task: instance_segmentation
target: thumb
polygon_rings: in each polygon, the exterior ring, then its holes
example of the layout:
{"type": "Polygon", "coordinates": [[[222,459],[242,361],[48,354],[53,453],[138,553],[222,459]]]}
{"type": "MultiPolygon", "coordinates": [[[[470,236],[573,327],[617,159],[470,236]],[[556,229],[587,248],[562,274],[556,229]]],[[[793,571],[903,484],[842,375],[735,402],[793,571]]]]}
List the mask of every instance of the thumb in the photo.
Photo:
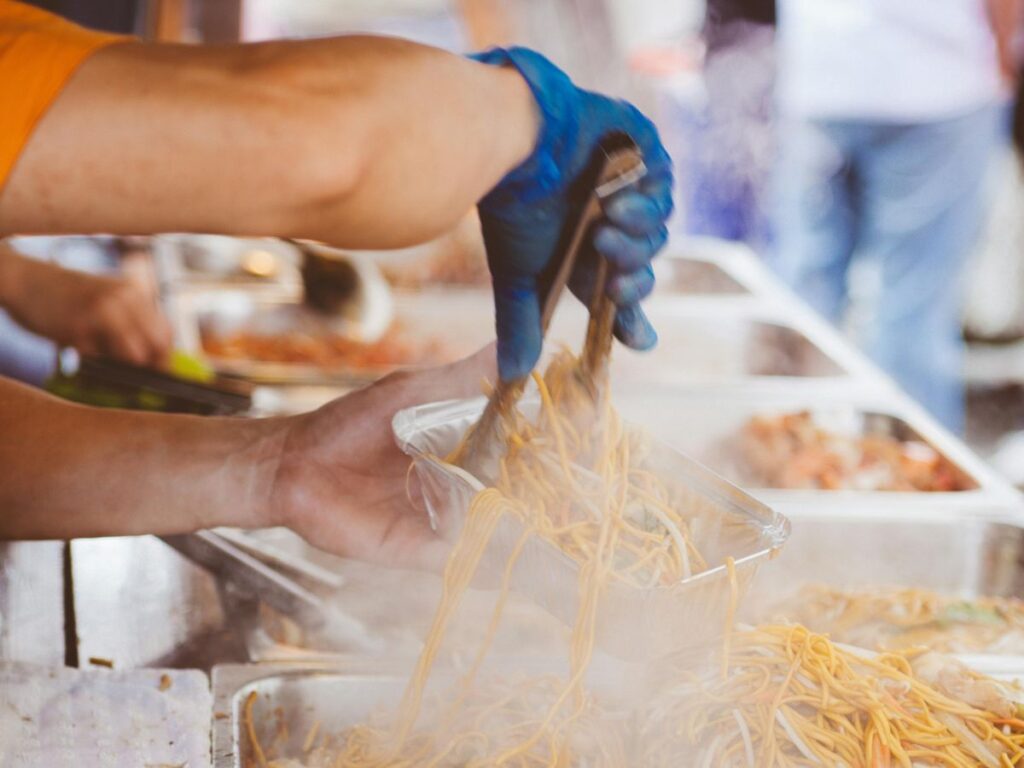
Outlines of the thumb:
{"type": "Polygon", "coordinates": [[[512,380],[526,376],[532,371],[540,356],[542,344],[540,306],[536,277],[525,275],[495,279],[494,286],[499,377],[503,380],[512,380]]]}

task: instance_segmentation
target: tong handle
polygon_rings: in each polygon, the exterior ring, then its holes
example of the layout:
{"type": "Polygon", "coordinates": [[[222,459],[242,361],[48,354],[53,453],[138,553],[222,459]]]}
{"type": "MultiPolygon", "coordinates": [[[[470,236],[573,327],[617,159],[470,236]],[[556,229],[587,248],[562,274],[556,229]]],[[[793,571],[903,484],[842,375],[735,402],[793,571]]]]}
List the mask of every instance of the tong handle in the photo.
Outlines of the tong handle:
{"type": "MultiPolygon", "coordinates": [[[[542,337],[546,334],[558,303],[582,251],[589,244],[586,240],[594,223],[601,217],[603,200],[643,177],[646,171],[639,149],[625,133],[612,133],[605,136],[593,153],[584,187],[587,197],[576,219],[566,233],[562,255],[545,296],[541,316],[542,337]]],[[[513,380],[499,380],[480,419],[455,462],[474,474],[479,474],[479,469],[485,462],[488,443],[494,440],[501,416],[512,411],[525,389],[528,377],[513,380]]],[[[584,350],[583,367],[591,378],[599,375],[606,368],[611,346],[615,306],[604,294],[609,270],[605,259],[599,259],[584,350]]]]}
{"type": "MultiPolygon", "coordinates": [[[[597,268],[589,310],[590,315],[583,350],[581,363],[585,375],[592,381],[605,376],[612,345],[616,307],[605,293],[610,270],[607,260],[598,255],[597,268]]],[[[617,135],[614,140],[619,144],[608,151],[590,203],[600,208],[604,200],[642,177],[646,171],[639,148],[627,136],[617,135]]]]}

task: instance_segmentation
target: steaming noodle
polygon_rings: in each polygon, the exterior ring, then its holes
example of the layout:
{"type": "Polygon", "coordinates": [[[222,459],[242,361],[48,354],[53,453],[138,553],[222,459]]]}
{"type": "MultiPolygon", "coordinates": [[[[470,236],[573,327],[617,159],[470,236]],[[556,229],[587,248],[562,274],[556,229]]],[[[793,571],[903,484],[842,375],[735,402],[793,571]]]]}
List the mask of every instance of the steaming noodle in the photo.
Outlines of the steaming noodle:
{"type": "MultiPolygon", "coordinates": [[[[499,464],[493,487],[480,492],[471,503],[466,524],[444,571],[444,594],[431,630],[392,727],[387,732],[362,727],[351,730],[338,766],[416,765],[572,765],[573,750],[594,706],[584,687],[584,677],[592,657],[599,600],[604,585],[613,578],[638,587],[676,581],[708,567],[690,540],[685,519],[678,513],[665,486],[638,462],[635,438],[626,430],[604,395],[594,399],[579,380],[577,359],[564,353],[553,361],[544,377],[534,376],[543,405],[535,423],[514,411],[503,426],[509,447],[499,464]],[[527,707],[521,689],[484,704],[483,712],[474,711],[469,695],[500,618],[515,560],[529,536],[537,536],[553,544],[578,564],[580,605],[571,637],[569,679],[540,682],[547,695],[539,697],[537,687],[527,689],[534,701],[527,707]],[[484,642],[448,714],[426,733],[415,733],[427,681],[446,628],[479,563],[498,522],[507,514],[522,522],[524,532],[506,567],[501,595],[484,642]],[[464,726],[500,710],[523,708],[521,718],[494,732],[464,726]]],[[[610,744],[601,751],[607,758],[624,750],[610,744]]]]}
{"type": "MultiPolygon", "coordinates": [[[[1019,719],[1013,691],[933,655],[873,654],[836,644],[799,626],[772,626],[732,633],[738,589],[732,559],[725,561],[733,590],[719,671],[702,676],[668,666],[653,670],[659,682],[641,707],[596,697],[585,680],[593,656],[600,597],[613,580],[641,588],[677,581],[706,570],[709,564],[693,544],[687,518],[669,486],[644,467],[642,444],[623,425],[605,395],[594,399],[577,377],[578,360],[565,353],[554,360],[543,377],[534,375],[543,406],[534,421],[514,412],[503,425],[508,447],[492,485],[474,498],[444,571],[442,596],[423,649],[397,709],[313,746],[316,731],[307,736],[304,764],[318,768],[371,768],[417,766],[603,766],[752,766],[983,765],[997,767],[1024,764],[1024,721],[1019,719]],[[538,537],[556,546],[578,565],[579,608],[570,638],[567,676],[486,677],[480,670],[500,622],[516,560],[529,537],[538,537]],[[518,519],[524,532],[505,565],[501,589],[482,642],[455,686],[436,701],[425,692],[446,631],[501,519],[518,519]]],[[[269,761],[256,737],[249,698],[246,717],[256,763],[261,768],[300,765],[292,761],[269,761]]]]}
{"type": "Polygon", "coordinates": [[[668,488],[644,466],[642,444],[624,426],[605,395],[594,398],[580,380],[577,359],[565,352],[552,361],[544,377],[534,376],[541,398],[541,411],[534,421],[515,411],[503,425],[509,448],[499,463],[494,483],[475,497],[444,571],[442,598],[422,652],[399,707],[389,723],[360,725],[349,730],[327,764],[355,768],[407,765],[529,765],[564,766],[580,764],[575,755],[585,745],[588,765],[627,765],[625,751],[605,717],[595,718],[597,705],[583,682],[593,654],[599,601],[604,587],[612,579],[641,588],[678,581],[707,569],[707,563],[692,542],[686,520],[668,488]],[[498,626],[516,557],[531,535],[555,545],[578,565],[580,606],[570,640],[568,678],[543,678],[516,685],[503,681],[477,682],[479,670],[498,626]],[[446,630],[500,520],[507,515],[521,522],[524,532],[505,569],[501,593],[483,643],[440,716],[432,716],[426,727],[418,729],[426,687],[446,630]]]}

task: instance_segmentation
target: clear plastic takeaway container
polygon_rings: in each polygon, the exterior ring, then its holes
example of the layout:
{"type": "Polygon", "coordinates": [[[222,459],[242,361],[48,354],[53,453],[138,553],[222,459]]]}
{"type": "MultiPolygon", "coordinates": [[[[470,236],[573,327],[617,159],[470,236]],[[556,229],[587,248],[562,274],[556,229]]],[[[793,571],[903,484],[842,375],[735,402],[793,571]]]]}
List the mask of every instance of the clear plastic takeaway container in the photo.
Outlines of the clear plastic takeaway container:
{"type": "MultiPolygon", "coordinates": [[[[606,586],[598,609],[597,646],[621,658],[633,660],[653,658],[677,651],[693,652],[710,646],[723,635],[731,595],[725,560],[730,555],[734,560],[740,597],[747,590],[760,564],[774,555],[789,536],[789,520],[694,461],[652,437],[646,465],[667,483],[673,484],[686,505],[693,542],[708,562],[709,569],[673,585],[642,589],[611,581],[606,586]]],[[[392,425],[399,447],[413,459],[426,507],[438,532],[450,539],[461,529],[473,497],[486,486],[476,477],[442,459],[453,451],[468,428],[478,420],[487,400],[443,401],[407,409],[396,414],[392,425]]],[[[541,537],[530,537],[519,556],[511,575],[511,588],[531,598],[570,626],[574,622],[579,602],[579,568],[575,562],[541,537]]],[[[481,580],[496,583],[522,533],[522,524],[508,515],[500,522],[481,562],[481,580]]],[[[538,402],[527,397],[519,406],[528,415],[537,411],[538,402]]]]}

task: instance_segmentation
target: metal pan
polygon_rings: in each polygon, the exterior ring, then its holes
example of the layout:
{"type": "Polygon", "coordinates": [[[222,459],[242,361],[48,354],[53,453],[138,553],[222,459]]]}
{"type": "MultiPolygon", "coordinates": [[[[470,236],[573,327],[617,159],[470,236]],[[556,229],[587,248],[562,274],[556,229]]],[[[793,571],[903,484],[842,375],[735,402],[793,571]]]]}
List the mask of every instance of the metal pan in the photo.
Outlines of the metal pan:
{"type": "MultiPolygon", "coordinates": [[[[655,352],[640,354],[618,347],[612,356],[612,373],[614,380],[689,384],[715,382],[849,381],[847,367],[815,344],[804,333],[769,314],[750,309],[742,312],[730,307],[697,306],[678,299],[652,301],[647,311],[658,332],[661,340],[655,352]]],[[[415,364],[423,349],[432,345],[442,349],[434,358],[435,363],[469,354],[493,339],[493,302],[488,292],[468,291],[401,294],[395,296],[395,322],[414,357],[389,364],[357,369],[340,367],[329,370],[303,363],[271,363],[252,360],[210,358],[218,371],[262,382],[293,383],[367,382],[396,368],[415,364]]],[[[269,334],[290,332],[323,333],[339,329],[292,300],[229,291],[180,293],[173,301],[179,344],[187,350],[201,352],[203,333],[226,333],[242,329],[269,334]]],[[[577,302],[565,301],[556,314],[549,335],[551,350],[583,338],[587,320],[586,309],[577,302]]]]}
{"type": "Polygon", "coordinates": [[[254,764],[252,744],[245,723],[245,703],[252,692],[258,694],[253,709],[253,722],[261,743],[270,745],[282,730],[271,713],[281,711],[288,735],[278,747],[284,755],[300,755],[309,729],[319,720],[322,733],[334,733],[363,721],[374,712],[397,702],[404,687],[404,679],[386,666],[375,669],[363,663],[358,669],[334,665],[229,665],[215,668],[213,673],[214,711],[212,728],[214,768],[242,768],[254,764]]]}
{"type": "MultiPolygon", "coordinates": [[[[400,700],[414,659],[392,659],[382,662],[354,659],[335,664],[223,665],[213,670],[214,712],[212,731],[214,768],[242,768],[255,764],[245,713],[246,701],[255,693],[251,720],[256,737],[265,750],[272,745],[275,755],[301,758],[305,742],[317,722],[315,744],[325,735],[335,735],[354,725],[365,722],[376,713],[390,711],[400,700]]],[[[595,662],[587,675],[590,690],[622,692],[627,684],[641,685],[641,676],[635,669],[595,662]],[[623,672],[633,672],[632,677],[621,678],[623,672]]],[[[498,662],[501,672],[564,675],[564,669],[553,663],[508,659],[498,662]]],[[[436,670],[432,683],[442,690],[454,681],[451,670],[442,667],[436,670]]]]}
{"type": "Polygon", "coordinates": [[[869,586],[907,586],[961,594],[965,596],[1024,596],[1024,529],[1009,509],[991,509],[993,520],[964,515],[955,510],[937,511],[929,516],[909,515],[891,508],[874,509],[863,514],[842,513],[822,515],[792,512],[792,532],[788,543],[769,567],[763,568],[745,604],[750,611],[786,599],[806,585],[822,583],[842,588],[869,586]]]}
{"type": "Polygon", "coordinates": [[[696,296],[751,296],[751,290],[724,266],[706,259],[689,257],[679,252],[670,252],[659,257],[654,266],[658,294],[696,296]]]}
{"type": "Polygon", "coordinates": [[[376,355],[356,365],[340,361],[325,366],[309,362],[280,362],[204,353],[204,339],[223,338],[239,332],[271,337],[292,334],[311,340],[331,336],[358,338],[358,327],[318,313],[289,298],[241,291],[198,291],[178,293],[173,300],[178,344],[183,348],[205,356],[218,372],[262,383],[323,385],[356,385],[375,380],[397,368],[448,362],[477,350],[492,338],[491,310],[481,305],[477,297],[404,295],[395,302],[393,349],[383,356],[376,355]]]}
{"type": "Polygon", "coordinates": [[[863,395],[856,397],[804,393],[724,392],[708,389],[683,393],[666,388],[639,388],[627,384],[617,388],[614,399],[621,414],[679,450],[696,458],[732,481],[774,504],[847,505],[910,503],[932,506],[947,503],[963,504],[1020,503],[1020,495],[996,475],[967,448],[914,405],[900,397],[863,395]],[[808,411],[816,425],[840,435],[890,437],[901,442],[917,443],[934,451],[958,478],[965,490],[946,492],[905,492],[866,490],[796,490],[761,487],[754,483],[739,454],[739,437],[746,424],[755,416],[773,416],[808,411]]]}
{"type": "Polygon", "coordinates": [[[799,381],[805,387],[811,384],[850,382],[853,372],[830,351],[824,350],[805,333],[774,314],[749,305],[694,303],[681,298],[670,302],[663,297],[652,299],[644,308],[658,332],[660,342],[652,352],[636,353],[619,347],[613,353],[611,367],[614,382],[636,382],[691,386],[696,384],[791,385],[799,381]]]}

